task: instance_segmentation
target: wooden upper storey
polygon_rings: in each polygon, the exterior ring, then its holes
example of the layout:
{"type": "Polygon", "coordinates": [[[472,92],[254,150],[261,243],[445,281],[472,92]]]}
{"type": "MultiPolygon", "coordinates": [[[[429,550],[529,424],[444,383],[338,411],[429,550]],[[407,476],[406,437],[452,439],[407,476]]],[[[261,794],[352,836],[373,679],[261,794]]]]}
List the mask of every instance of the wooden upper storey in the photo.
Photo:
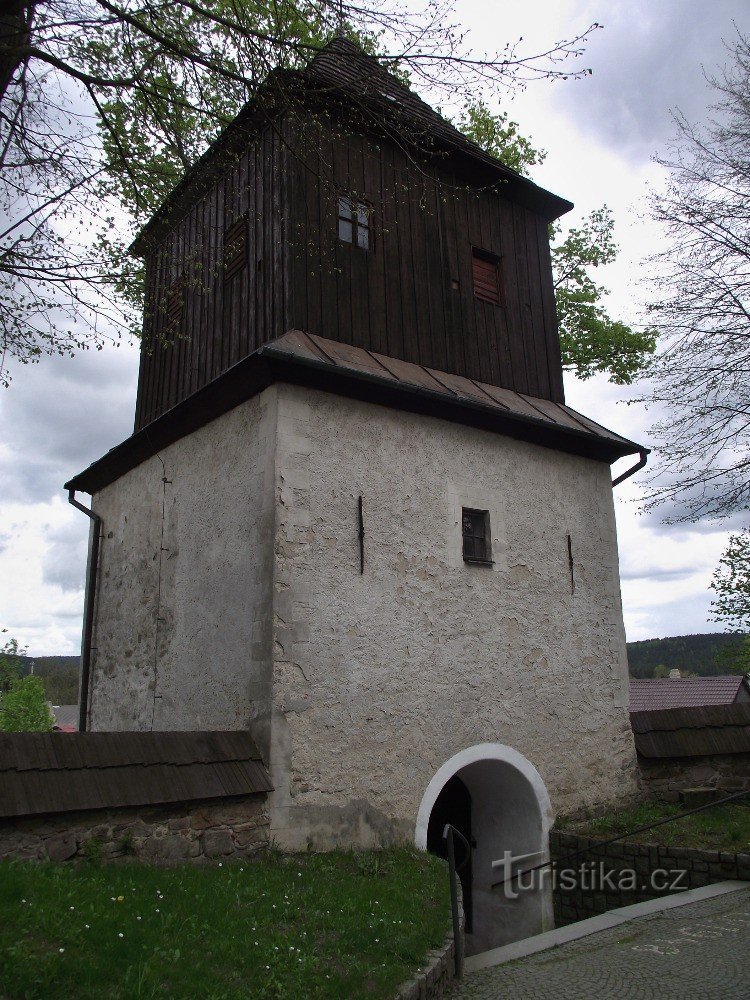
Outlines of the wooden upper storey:
{"type": "MultiPolygon", "coordinates": [[[[360,78],[376,76],[375,97],[337,93],[306,85],[294,91],[285,80],[284,98],[246,112],[196,168],[135,243],[146,259],[147,282],[144,339],[135,427],[140,429],[269,341],[292,328],[542,398],[564,401],[547,227],[549,221],[570,207],[478,151],[420,101],[421,125],[410,108],[410,143],[404,141],[405,127],[385,117],[400,87],[413,103],[418,99],[351,45],[365,62],[360,78]]],[[[348,43],[340,41],[349,77],[355,64],[348,43]]]]}

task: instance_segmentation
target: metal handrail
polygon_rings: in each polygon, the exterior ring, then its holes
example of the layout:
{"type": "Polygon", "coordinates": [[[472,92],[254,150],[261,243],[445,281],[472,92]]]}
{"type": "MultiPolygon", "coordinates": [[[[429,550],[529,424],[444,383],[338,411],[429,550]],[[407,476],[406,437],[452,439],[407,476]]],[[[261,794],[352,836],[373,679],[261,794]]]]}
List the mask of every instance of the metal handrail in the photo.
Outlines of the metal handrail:
{"type": "Polygon", "coordinates": [[[461,832],[449,823],[444,826],[443,837],[447,843],[447,849],[452,916],[454,943],[454,957],[455,975],[457,979],[463,979],[463,943],[461,933],[457,883],[457,873],[465,867],[471,854],[471,847],[468,841],[461,832]],[[455,835],[462,841],[466,849],[464,858],[460,867],[456,865],[454,843],[455,835]]]}

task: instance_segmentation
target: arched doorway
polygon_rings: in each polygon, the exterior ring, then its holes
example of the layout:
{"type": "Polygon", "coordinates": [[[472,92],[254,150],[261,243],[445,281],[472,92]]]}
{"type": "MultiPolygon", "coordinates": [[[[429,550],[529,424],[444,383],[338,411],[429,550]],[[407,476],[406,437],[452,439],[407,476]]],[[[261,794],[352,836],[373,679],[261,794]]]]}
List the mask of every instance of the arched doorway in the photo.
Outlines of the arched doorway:
{"type": "Polygon", "coordinates": [[[481,744],[462,751],[451,758],[440,768],[428,785],[419,808],[415,832],[415,846],[440,854],[438,828],[451,821],[473,845],[470,863],[470,886],[467,901],[467,954],[476,953],[545,931],[553,926],[551,884],[547,871],[519,881],[510,880],[512,875],[549,860],[548,837],[553,818],[550,801],[542,778],[529,760],[512,748],[501,744],[481,744]]]}

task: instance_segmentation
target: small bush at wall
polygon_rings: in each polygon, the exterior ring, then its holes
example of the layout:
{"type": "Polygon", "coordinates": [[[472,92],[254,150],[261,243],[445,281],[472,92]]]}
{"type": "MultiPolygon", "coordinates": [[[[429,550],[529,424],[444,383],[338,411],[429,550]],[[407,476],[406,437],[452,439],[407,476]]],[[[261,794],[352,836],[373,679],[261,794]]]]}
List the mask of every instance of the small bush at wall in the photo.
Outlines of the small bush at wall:
{"type": "Polygon", "coordinates": [[[31,675],[12,680],[7,693],[3,694],[0,703],[0,730],[8,732],[47,732],[53,730],[54,720],[47,704],[43,682],[38,676],[31,675]]]}

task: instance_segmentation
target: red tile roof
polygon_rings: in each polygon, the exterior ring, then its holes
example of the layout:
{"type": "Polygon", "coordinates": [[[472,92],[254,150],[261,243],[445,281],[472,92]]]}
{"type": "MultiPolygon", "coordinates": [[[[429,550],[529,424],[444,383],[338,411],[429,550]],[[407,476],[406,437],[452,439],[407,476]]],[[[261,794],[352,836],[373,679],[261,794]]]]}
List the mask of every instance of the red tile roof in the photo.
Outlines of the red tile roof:
{"type": "Polygon", "coordinates": [[[654,679],[630,679],[630,712],[655,711],[683,708],[734,704],[740,694],[745,682],[744,676],[740,675],[727,676],[654,679]]]}

